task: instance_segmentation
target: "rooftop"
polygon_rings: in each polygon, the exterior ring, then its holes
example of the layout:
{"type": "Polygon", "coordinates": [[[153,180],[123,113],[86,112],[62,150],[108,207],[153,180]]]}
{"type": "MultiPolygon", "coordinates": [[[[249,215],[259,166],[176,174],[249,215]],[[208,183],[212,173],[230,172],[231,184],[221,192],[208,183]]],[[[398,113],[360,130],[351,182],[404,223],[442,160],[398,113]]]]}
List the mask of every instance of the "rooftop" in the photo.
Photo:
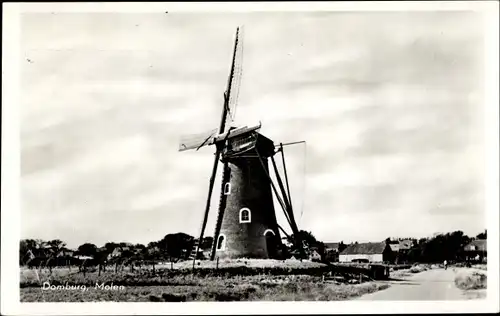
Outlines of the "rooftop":
{"type": "Polygon", "coordinates": [[[338,249],[340,244],[339,242],[327,242],[325,243],[324,244],[327,249],[338,249]]]}
{"type": "Polygon", "coordinates": [[[465,250],[472,250],[487,251],[487,240],[485,239],[475,239],[465,246],[465,250]],[[475,249],[472,249],[472,247],[475,247],[475,249]]]}
{"type": "Polygon", "coordinates": [[[377,243],[364,243],[352,244],[348,245],[346,249],[344,249],[341,253],[341,255],[356,254],[381,254],[383,253],[386,246],[386,242],[379,242],[377,243]]]}

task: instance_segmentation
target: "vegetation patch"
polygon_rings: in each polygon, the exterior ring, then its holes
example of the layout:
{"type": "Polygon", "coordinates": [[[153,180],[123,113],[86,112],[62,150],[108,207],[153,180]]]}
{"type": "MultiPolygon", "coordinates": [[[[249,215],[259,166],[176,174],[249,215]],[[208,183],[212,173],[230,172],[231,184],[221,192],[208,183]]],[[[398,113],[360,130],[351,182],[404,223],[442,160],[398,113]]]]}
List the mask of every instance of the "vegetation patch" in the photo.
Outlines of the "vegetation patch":
{"type": "Polygon", "coordinates": [[[284,276],[274,276],[254,275],[255,276],[215,277],[206,277],[194,276],[190,283],[185,285],[135,286],[127,286],[124,290],[114,291],[103,291],[89,286],[86,291],[75,291],[67,290],[53,291],[43,290],[39,287],[29,287],[21,289],[21,302],[74,302],[107,301],[150,302],[173,302],[212,301],[320,301],[345,300],[387,288],[388,284],[373,282],[358,284],[340,284],[333,282],[323,282],[321,277],[306,275],[284,276]]]}
{"type": "Polygon", "coordinates": [[[475,269],[484,270],[482,271],[487,271],[487,264],[478,264],[471,266],[475,269]]]}
{"type": "Polygon", "coordinates": [[[455,278],[455,284],[459,289],[466,290],[487,289],[487,276],[485,272],[480,271],[476,270],[466,269],[458,272],[455,278]]]}
{"type": "MultiPolygon", "coordinates": [[[[269,260],[261,260],[263,264],[259,266],[260,261],[243,261],[245,265],[239,265],[238,259],[231,262],[225,262],[226,265],[216,268],[208,266],[214,262],[206,262],[194,269],[181,266],[176,268],[140,269],[114,272],[114,269],[99,273],[98,271],[84,273],[74,269],[72,270],[56,268],[50,272],[28,269],[21,271],[20,288],[33,287],[39,287],[48,282],[52,285],[78,285],[93,286],[97,283],[112,283],[118,286],[176,286],[199,285],[204,279],[221,277],[228,278],[259,276],[269,280],[270,284],[274,282],[289,282],[284,280],[290,280],[297,277],[297,279],[309,276],[322,280],[335,276],[338,282],[348,282],[354,280],[365,280],[371,278],[359,274],[370,274],[370,270],[352,266],[343,266],[329,265],[307,261],[302,262],[269,260]],[[269,263],[277,264],[273,266],[269,263]]],[[[185,262],[184,265],[191,262],[185,262]]]]}
{"type": "Polygon", "coordinates": [[[419,273],[428,270],[430,267],[426,265],[418,264],[413,266],[409,269],[410,274],[411,273],[419,273]]]}

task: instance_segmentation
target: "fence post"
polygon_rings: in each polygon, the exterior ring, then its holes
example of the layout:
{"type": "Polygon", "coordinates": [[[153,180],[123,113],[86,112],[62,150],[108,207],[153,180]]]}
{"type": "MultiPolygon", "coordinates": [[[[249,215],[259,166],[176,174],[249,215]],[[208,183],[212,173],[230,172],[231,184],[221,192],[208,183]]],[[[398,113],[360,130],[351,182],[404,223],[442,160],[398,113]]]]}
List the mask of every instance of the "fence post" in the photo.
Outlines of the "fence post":
{"type": "Polygon", "coordinates": [[[219,257],[217,257],[216,264],[216,269],[218,269],[219,261],[219,257]]]}

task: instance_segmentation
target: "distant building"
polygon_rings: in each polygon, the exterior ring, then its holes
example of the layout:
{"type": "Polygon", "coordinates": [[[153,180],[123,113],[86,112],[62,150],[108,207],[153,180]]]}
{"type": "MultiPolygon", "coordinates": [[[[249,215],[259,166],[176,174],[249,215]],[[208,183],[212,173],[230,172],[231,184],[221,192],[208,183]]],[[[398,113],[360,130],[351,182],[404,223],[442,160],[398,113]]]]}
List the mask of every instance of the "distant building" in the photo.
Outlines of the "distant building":
{"type": "Polygon", "coordinates": [[[328,243],[324,243],[326,252],[331,251],[337,251],[338,253],[340,244],[339,242],[326,242],[328,243]]]}
{"type": "Polygon", "coordinates": [[[311,249],[309,256],[309,260],[316,261],[321,261],[321,256],[318,251],[317,249],[311,249]]]}
{"type": "Polygon", "coordinates": [[[475,239],[469,243],[465,246],[464,247],[464,251],[466,258],[466,260],[471,261],[485,262],[487,257],[487,240],[485,239],[475,239]]]}
{"type": "Polygon", "coordinates": [[[92,256],[77,255],[73,257],[80,260],[91,260],[95,258],[92,256]]]}
{"type": "Polygon", "coordinates": [[[59,257],[72,257],[74,255],[75,251],[70,249],[64,248],[62,248],[57,254],[56,256],[59,257]]]}
{"type": "Polygon", "coordinates": [[[400,244],[398,243],[396,244],[389,244],[390,247],[393,252],[398,253],[400,249],[400,244]]]}
{"type": "Polygon", "coordinates": [[[408,261],[408,253],[412,246],[413,242],[410,240],[399,240],[397,241],[389,244],[394,256],[393,257],[395,263],[404,263],[408,261]]]}
{"type": "Polygon", "coordinates": [[[107,260],[110,260],[121,257],[123,253],[127,251],[131,251],[131,247],[129,246],[118,246],[114,248],[112,252],[108,255],[107,260]]]}
{"type": "Polygon", "coordinates": [[[413,244],[413,241],[409,239],[405,239],[407,240],[400,240],[399,243],[399,250],[402,251],[406,251],[410,250],[413,244]]]}
{"type": "Polygon", "coordinates": [[[392,242],[390,244],[391,250],[395,252],[406,252],[411,249],[412,245],[413,244],[411,240],[398,240],[400,241],[392,242]]]}
{"type": "Polygon", "coordinates": [[[376,243],[358,243],[347,245],[347,248],[342,251],[339,255],[339,262],[354,262],[358,261],[363,262],[391,262],[393,259],[393,252],[388,244],[384,242],[380,242],[376,243]]]}
{"type": "Polygon", "coordinates": [[[331,262],[338,262],[339,260],[339,255],[341,249],[342,251],[345,246],[343,243],[335,242],[326,242],[328,243],[324,243],[325,249],[326,260],[327,260],[331,262]]]}

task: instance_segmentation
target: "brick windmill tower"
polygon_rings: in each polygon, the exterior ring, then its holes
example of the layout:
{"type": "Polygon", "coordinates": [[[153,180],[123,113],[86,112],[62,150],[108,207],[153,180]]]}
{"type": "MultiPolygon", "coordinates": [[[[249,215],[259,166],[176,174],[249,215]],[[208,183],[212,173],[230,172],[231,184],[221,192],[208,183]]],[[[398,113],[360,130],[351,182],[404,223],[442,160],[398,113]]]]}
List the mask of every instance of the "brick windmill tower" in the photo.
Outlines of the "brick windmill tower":
{"type": "Polygon", "coordinates": [[[216,257],[225,258],[277,258],[280,254],[281,245],[280,230],[290,237],[277,222],[273,198],[273,192],[279,202],[294,236],[293,243],[299,252],[305,254],[292,209],[284,156],[283,146],[302,142],[275,145],[272,141],[258,132],[261,125],[226,128],[229,115],[234,115],[236,104],[235,90],[238,89],[241,76],[242,47],[239,41],[239,27],[236,33],[231,69],[226,90],[224,94],[224,102],[219,129],[206,133],[184,137],[180,143],[179,151],[198,149],[204,146],[215,145],[216,150],[200,236],[196,241],[193,258],[195,260],[206,226],[214,183],[219,163],[223,163],[222,185],[211,255],[211,261],[216,257]],[[285,176],[284,182],[278,171],[274,157],[276,153],[281,153],[285,176]],[[269,160],[271,160],[277,182],[277,186],[270,176],[269,160]]]}

